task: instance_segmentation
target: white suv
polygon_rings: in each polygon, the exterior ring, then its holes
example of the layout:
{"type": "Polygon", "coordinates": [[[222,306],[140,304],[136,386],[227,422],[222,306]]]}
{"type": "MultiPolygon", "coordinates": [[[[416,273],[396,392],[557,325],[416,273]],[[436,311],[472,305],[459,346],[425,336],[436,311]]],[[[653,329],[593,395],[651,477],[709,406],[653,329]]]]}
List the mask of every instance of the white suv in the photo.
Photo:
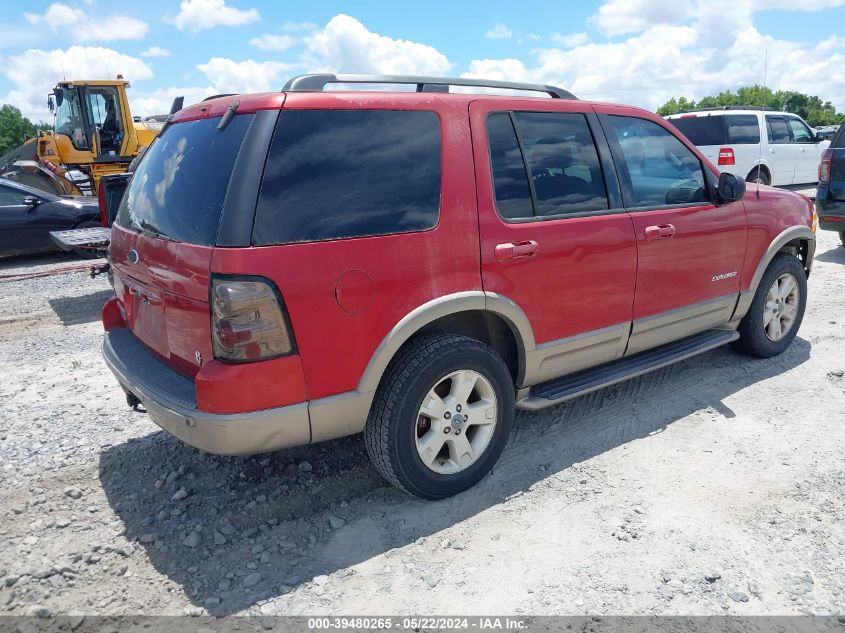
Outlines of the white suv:
{"type": "Polygon", "coordinates": [[[748,181],[781,186],[786,185],[816,183],[821,154],[829,145],[822,133],[816,133],[805,121],[795,114],[750,108],[741,109],[728,107],[724,109],[704,110],[672,115],[666,118],[703,152],[711,162],[721,170],[748,181]],[[765,123],[767,134],[760,134],[765,123]]]}

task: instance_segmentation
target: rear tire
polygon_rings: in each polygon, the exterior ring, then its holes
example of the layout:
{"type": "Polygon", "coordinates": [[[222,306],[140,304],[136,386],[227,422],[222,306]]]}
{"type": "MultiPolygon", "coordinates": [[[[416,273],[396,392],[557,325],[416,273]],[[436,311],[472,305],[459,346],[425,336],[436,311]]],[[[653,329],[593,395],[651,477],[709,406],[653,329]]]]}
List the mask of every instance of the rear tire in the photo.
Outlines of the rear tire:
{"type": "Polygon", "coordinates": [[[769,185],[771,184],[771,178],[767,170],[763,169],[759,167],[755,167],[748,175],[746,178],[746,182],[752,183],[759,182],[760,184],[769,185]]]}
{"type": "Polygon", "coordinates": [[[744,354],[761,358],[768,358],[781,354],[791,343],[797,334],[805,311],[807,295],[807,281],[804,269],[800,261],[794,256],[780,252],[771,262],[763,275],[748,312],[737,327],[741,337],[732,344],[733,349],[744,354]]]}
{"type": "Polygon", "coordinates": [[[493,349],[474,339],[450,334],[432,334],[413,339],[391,362],[378,388],[364,432],[367,451],[375,467],[388,482],[407,493],[426,499],[442,499],[472,487],[488,473],[500,455],[507,441],[514,416],[514,387],[511,375],[503,360],[493,349]]]}

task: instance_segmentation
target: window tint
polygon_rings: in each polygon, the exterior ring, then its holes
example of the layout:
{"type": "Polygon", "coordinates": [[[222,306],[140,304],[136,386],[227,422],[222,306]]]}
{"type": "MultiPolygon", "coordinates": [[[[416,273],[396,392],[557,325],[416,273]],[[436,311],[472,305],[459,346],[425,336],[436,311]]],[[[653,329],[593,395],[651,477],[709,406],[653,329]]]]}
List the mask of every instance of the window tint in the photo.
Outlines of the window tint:
{"type": "Polygon", "coordinates": [[[289,110],[280,115],[268,156],[256,214],[253,243],[261,245],[357,237],[424,230],[434,227],[438,222],[441,190],[441,141],[439,119],[434,112],[370,110],[289,110]]]}
{"type": "Polygon", "coordinates": [[[253,115],[236,115],[222,131],[217,129],[220,118],[204,119],[169,125],[149,148],[134,174],[119,209],[117,221],[120,226],[142,232],[146,231],[176,240],[202,245],[214,245],[224,201],[236,157],[253,115]]]}
{"type": "Polygon", "coordinates": [[[558,113],[516,112],[514,117],[519,130],[532,179],[536,198],[536,215],[555,215],[608,209],[607,195],[595,145],[584,114],[558,113]]]}
{"type": "Polygon", "coordinates": [[[767,122],[769,142],[771,143],[778,144],[789,143],[790,141],[789,129],[784,119],[779,117],[770,117],[766,117],[767,122]]]}
{"type": "Polygon", "coordinates": [[[814,141],[814,136],[806,125],[801,121],[790,117],[787,121],[790,128],[791,129],[794,142],[799,143],[809,143],[814,141]]]}
{"type": "Polygon", "coordinates": [[[527,172],[509,113],[493,113],[487,119],[487,129],[497,210],[502,217],[508,219],[531,217],[533,213],[533,206],[527,172]]]}
{"type": "Polygon", "coordinates": [[[700,116],[691,115],[669,120],[673,125],[696,146],[724,145],[726,143],[725,122],[726,117],[721,115],[712,115],[700,116]]]}
{"type": "Polygon", "coordinates": [[[654,207],[707,201],[703,172],[700,161],[685,145],[666,129],[651,121],[631,117],[609,116],[608,121],[619,142],[630,179],[631,190],[625,203],[630,207],[654,207]]]}
{"type": "Polygon", "coordinates": [[[735,145],[740,144],[760,144],[760,125],[757,115],[727,115],[722,118],[726,119],[728,143],[735,145]]]}
{"type": "Polygon", "coordinates": [[[0,186],[0,206],[23,205],[26,194],[17,190],[4,186],[0,186]]]}

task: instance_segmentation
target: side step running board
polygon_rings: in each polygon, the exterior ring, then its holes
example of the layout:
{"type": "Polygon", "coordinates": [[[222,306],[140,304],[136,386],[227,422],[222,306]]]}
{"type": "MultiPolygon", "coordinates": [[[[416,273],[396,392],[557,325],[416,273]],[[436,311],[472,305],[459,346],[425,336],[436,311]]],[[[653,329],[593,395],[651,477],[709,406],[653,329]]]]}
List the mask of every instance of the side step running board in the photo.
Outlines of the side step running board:
{"type": "Polygon", "coordinates": [[[540,384],[531,389],[530,395],[517,402],[517,408],[527,410],[538,410],[561,403],[602,388],[627,380],[727,344],[739,338],[739,333],[733,330],[712,329],[682,340],[674,342],[628,357],[622,358],[600,366],[540,384]]]}

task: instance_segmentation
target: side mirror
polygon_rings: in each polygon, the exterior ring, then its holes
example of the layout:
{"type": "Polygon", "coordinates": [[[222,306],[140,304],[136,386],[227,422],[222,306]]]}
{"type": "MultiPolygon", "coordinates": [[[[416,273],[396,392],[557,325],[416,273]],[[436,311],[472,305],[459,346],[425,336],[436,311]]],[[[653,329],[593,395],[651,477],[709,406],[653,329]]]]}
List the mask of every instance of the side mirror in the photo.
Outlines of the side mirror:
{"type": "Polygon", "coordinates": [[[818,143],[823,141],[826,140],[826,132],[824,131],[816,131],[815,134],[815,142],[818,143]]]}
{"type": "Polygon", "coordinates": [[[23,201],[25,206],[29,207],[29,211],[33,210],[41,204],[41,200],[34,196],[26,196],[23,201]]]}
{"type": "Polygon", "coordinates": [[[718,204],[724,204],[734,202],[741,200],[746,190],[746,184],[744,180],[739,179],[734,175],[728,172],[724,172],[720,174],[717,187],[717,198],[718,204]]]}

